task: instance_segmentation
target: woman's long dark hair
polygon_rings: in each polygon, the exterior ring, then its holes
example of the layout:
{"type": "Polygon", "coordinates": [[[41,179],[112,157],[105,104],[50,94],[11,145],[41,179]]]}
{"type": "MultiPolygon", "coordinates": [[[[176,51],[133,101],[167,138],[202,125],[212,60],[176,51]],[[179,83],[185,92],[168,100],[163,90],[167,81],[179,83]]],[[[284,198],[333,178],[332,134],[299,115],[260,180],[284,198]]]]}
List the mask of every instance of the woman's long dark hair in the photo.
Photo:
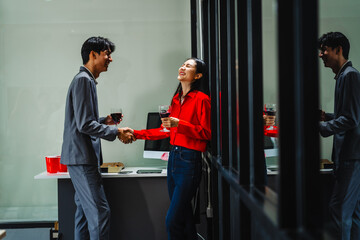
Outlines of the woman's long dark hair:
{"type": "MultiPolygon", "coordinates": [[[[192,57],[186,60],[194,60],[196,63],[196,74],[199,73],[203,74],[202,75],[202,77],[198,79],[197,79],[191,83],[190,90],[188,93],[189,93],[192,91],[197,90],[203,92],[208,95],[208,85],[206,73],[207,71],[206,65],[204,61],[200,59],[192,57]]],[[[179,94],[179,98],[181,98],[182,92],[182,86],[180,82],[174,94],[175,97],[178,93],[179,94]]]]}

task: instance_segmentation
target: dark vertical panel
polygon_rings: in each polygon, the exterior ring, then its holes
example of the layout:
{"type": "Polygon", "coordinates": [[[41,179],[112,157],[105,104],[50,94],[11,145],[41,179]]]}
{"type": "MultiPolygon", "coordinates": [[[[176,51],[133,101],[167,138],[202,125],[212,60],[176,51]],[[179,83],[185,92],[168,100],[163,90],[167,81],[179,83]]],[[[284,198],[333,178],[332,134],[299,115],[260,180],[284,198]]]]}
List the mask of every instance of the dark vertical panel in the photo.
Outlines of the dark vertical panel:
{"type": "Polygon", "coordinates": [[[248,73],[248,49],[247,12],[247,0],[238,1],[238,10],[237,8],[238,16],[238,70],[239,80],[238,90],[239,94],[238,98],[239,104],[239,124],[240,152],[239,160],[240,176],[240,184],[245,185],[250,185],[250,152],[249,129],[249,117],[248,119],[249,112],[248,73]]]}
{"type": "Polygon", "coordinates": [[[249,94],[249,108],[250,152],[250,169],[252,176],[250,175],[251,181],[250,183],[263,188],[265,181],[265,162],[263,150],[263,127],[262,108],[263,104],[262,61],[262,30],[261,0],[248,0],[247,2],[248,38],[248,78],[249,84],[248,88],[249,94]]]}
{"type": "Polygon", "coordinates": [[[289,29],[293,29],[294,25],[293,14],[294,5],[293,0],[278,0],[278,32],[279,70],[279,107],[280,137],[280,182],[279,186],[280,190],[279,197],[279,225],[283,228],[296,228],[296,206],[297,202],[296,191],[296,175],[294,174],[296,169],[296,162],[300,159],[296,159],[295,152],[294,126],[295,114],[294,89],[295,88],[294,73],[295,69],[294,68],[294,36],[293,31],[289,31],[289,29]]]}
{"type": "Polygon", "coordinates": [[[317,36],[317,1],[279,0],[278,28],[279,32],[279,68],[280,108],[279,116],[280,120],[280,169],[279,223],[281,228],[296,229],[297,234],[300,229],[305,229],[315,238],[320,238],[319,231],[321,227],[321,212],[319,180],[319,147],[317,110],[318,106],[318,80],[316,40],[317,36]],[[285,33],[289,28],[293,30],[285,33]],[[284,51],[289,48],[292,51],[284,51]]]}
{"type": "Polygon", "coordinates": [[[227,0],[227,10],[226,8],[227,16],[227,52],[228,64],[227,68],[228,76],[227,82],[228,88],[228,103],[229,135],[229,161],[231,170],[238,172],[237,155],[237,140],[236,109],[236,84],[235,61],[235,17],[234,0],[227,0]]]}
{"type": "Polygon", "coordinates": [[[201,27],[202,42],[200,45],[200,48],[202,43],[202,50],[198,49],[201,50],[203,54],[203,59],[207,66],[207,73],[205,77],[207,81],[201,81],[200,85],[200,89],[207,94],[211,96],[210,90],[211,88],[211,82],[209,76],[210,69],[209,62],[209,31],[208,26],[209,22],[208,5],[208,0],[202,0],[200,5],[199,3],[201,14],[199,14],[199,19],[198,21],[200,25],[200,15],[201,17],[202,26],[198,26],[201,27]]]}
{"type": "Polygon", "coordinates": [[[218,59],[219,58],[218,53],[218,29],[217,25],[218,19],[218,4],[217,0],[208,1],[209,5],[208,10],[209,11],[208,20],[208,24],[209,36],[208,40],[209,44],[209,73],[208,75],[211,87],[211,110],[212,108],[211,115],[212,139],[211,142],[211,152],[213,156],[219,156],[221,151],[220,150],[220,116],[219,93],[219,87],[218,78],[219,74],[218,59]]]}
{"type": "MultiPolygon", "coordinates": [[[[220,148],[220,124],[219,83],[219,58],[218,25],[218,0],[209,0],[208,3],[208,28],[209,36],[208,40],[209,62],[209,79],[211,87],[211,107],[212,105],[211,118],[212,137],[211,144],[211,154],[214,156],[219,157],[221,153],[220,148]]],[[[211,187],[212,191],[211,197],[213,205],[212,234],[211,238],[215,240],[215,239],[219,239],[220,220],[219,222],[220,211],[222,211],[218,193],[219,191],[218,173],[213,162],[211,169],[212,169],[211,180],[212,178],[212,183],[211,187]]]]}
{"type": "Polygon", "coordinates": [[[303,182],[303,211],[304,227],[316,238],[320,238],[319,234],[322,227],[322,212],[321,193],[319,167],[319,150],[318,117],[319,93],[318,54],[317,48],[318,28],[318,1],[310,0],[298,1],[299,9],[301,9],[301,19],[299,23],[301,26],[301,39],[303,64],[300,70],[303,74],[304,90],[303,94],[304,110],[302,114],[302,121],[304,121],[304,139],[307,139],[304,143],[304,156],[303,175],[305,178],[303,182]]]}
{"type": "MultiPolygon", "coordinates": [[[[231,139],[229,133],[229,99],[228,95],[229,93],[228,76],[229,78],[228,69],[228,60],[227,53],[228,55],[227,14],[227,0],[219,0],[219,38],[220,43],[219,47],[220,55],[220,84],[221,88],[220,97],[220,106],[221,112],[220,116],[221,118],[220,122],[221,134],[221,157],[220,161],[222,166],[227,168],[229,166],[230,150],[230,144],[231,139]]],[[[219,236],[220,240],[230,239],[230,198],[229,185],[221,175],[219,178],[219,198],[221,203],[219,215],[220,226],[219,231],[219,236]]]]}
{"type": "Polygon", "coordinates": [[[246,0],[247,2],[246,7],[247,15],[247,26],[246,30],[247,34],[247,44],[246,48],[247,52],[247,66],[248,80],[247,78],[248,83],[247,87],[248,97],[248,115],[249,119],[248,123],[249,135],[249,161],[250,185],[253,185],[255,177],[254,174],[254,150],[255,152],[254,145],[254,119],[253,112],[254,114],[253,91],[253,79],[254,75],[253,70],[253,54],[252,52],[253,48],[252,44],[253,40],[252,31],[253,30],[252,23],[252,11],[251,13],[252,5],[252,0],[246,0]]]}
{"type": "Polygon", "coordinates": [[[239,240],[240,238],[240,234],[241,230],[238,225],[240,221],[240,199],[239,194],[236,190],[232,189],[230,189],[230,202],[231,206],[230,217],[231,226],[230,227],[230,239],[233,240],[239,240]]]}
{"type": "Polygon", "coordinates": [[[216,169],[213,164],[212,167],[211,182],[212,182],[211,188],[212,192],[211,197],[213,208],[212,228],[212,237],[209,239],[213,239],[215,240],[219,239],[219,225],[220,227],[219,215],[220,203],[219,205],[218,186],[219,186],[218,181],[218,174],[219,176],[217,169],[216,169]]]}
{"type": "Polygon", "coordinates": [[[228,51],[227,30],[227,0],[219,0],[219,11],[220,15],[219,20],[220,55],[220,83],[221,87],[220,100],[220,113],[221,121],[220,119],[221,127],[221,162],[223,166],[229,166],[229,151],[230,153],[229,144],[229,110],[228,91],[229,87],[228,82],[228,60],[227,55],[228,51]]]}
{"type": "Polygon", "coordinates": [[[218,188],[219,210],[219,240],[229,240],[230,238],[230,187],[229,183],[225,181],[225,179],[220,175],[218,175],[218,188]]]}
{"type": "Polygon", "coordinates": [[[246,207],[244,203],[240,200],[240,220],[239,224],[240,228],[240,240],[246,240],[251,239],[251,224],[252,220],[251,217],[251,213],[250,209],[246,207]]]}
{"type": "MultiPolygon", "coordinates": [[[[228,103],[229,105],[228,96],[228,60],[227,55],[228,51],[227,30],[227,0],[219,0],[219,31],[219,35],[220,43],[219,47],[220,55],[220,83],[221,87],[220,100],[221,118],[220,122],[221,140],[221,165],[225,167],[229,167],[229,157],[230,153],[229,146],[229,114],[228,103]]],[[[219,213],[220,228],[219,229],[219,240],[225,240],[230,239],[230,205],[229,207],[230,201],[229,184],[220,175],[219,180],[219,197],[221,204],[219,207],[221,209],[219,213]]]]}
{"type": "MultiPolygon", "coordinates": [[[[247,29],[248,23],[247,19],[248,15],[247,0],[241,0],[237,2],[238,30],[238,73],[239,79],[238,90],[239,94],[238,98],[239,104],[239,125],[238,127],[240,144],[239,166],[239,181],[242,186],[250,186],[250,152],[249,129],[249,117],[245,117],[249,115],[249,97],[248,88],[249,84],[248,79],[248,33],[247,29]]],[[[240,239],[251,239],[251,224],[250,211],[243,202],[240,202],[240,220],[239,224],[240,230],[240,239]]]]}
{"type": "Polygon", "coordinates": [[[198,0],[190,0],[190,2],[191,10],[190,8],[191,14],[191,51],[192,57],[197,57],[197,41],[198,43],[197,36],[197,12],[196,1],[198,0]]]}
{"type": "Polygon", "coordinates": [[[240,115],[239,88],[240,84],[239,77],[239,36],[238,5],[239,5],[238,1],[234,1],[234,8],[233,6],[234,12],[234,50],[233,48],[234,56],[234,84],[232,88],[233,88],[235,93],[234,96],[234,105],[235,109],[233,113],[234,118],[235,118],[233,130],[234,132],[234,138],[236,141],[234,147],[236,148],[234,152],[236,159],[233,159],[233,165],[236,166],[238,175],[240,182],[240,133],[239,135],[240,129],[240,121],[241,117],[240,115]]]}
{"type": "Polygon", "coordinates": [[[203,0],[202,9],[202,21],[203,25],[202,27],[203,41],[204,55],[203,59],[207,65],[208,69],[207,74],[208,72],[208,76],[207,76],[209,81],[208,84],[207,89],[211,89],[211,83],[209,77],[209,68],[210,70],[209,63],[209,51],[210,53],[209,44],[209,13],[208,0],[203,0]]]}

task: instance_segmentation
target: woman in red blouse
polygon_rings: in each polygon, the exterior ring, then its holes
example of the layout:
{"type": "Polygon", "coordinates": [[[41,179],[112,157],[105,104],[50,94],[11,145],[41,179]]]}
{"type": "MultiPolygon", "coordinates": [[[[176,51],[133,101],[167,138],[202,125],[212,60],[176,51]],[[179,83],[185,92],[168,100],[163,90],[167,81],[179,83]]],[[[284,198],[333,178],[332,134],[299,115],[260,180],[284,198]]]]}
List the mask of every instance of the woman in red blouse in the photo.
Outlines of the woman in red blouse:
{"type": "Polygon", "coordinates": [[[204,77],[206,69],[205,61],[195,58],[190,58],[179,68],[178,75],[179,85],[171,102],[171,112],[169,118],[162,118],[162,126],[156,129],[140,130],[133,130],[132,132],[137,139],[143,139],[156,140],[169,137],[172,148],[169,155],[167,174],[168,189],[170,200],[170,204],[166,218],[166,224],[168,235],[168,239],[174,240],[197,239],[197,234],[192,209],[191,202],[201,181],[202,159],[201,153],[205,151],[207,144],[211,138],[210,113],[211,108],[209,96],[199,90],[200,81],[207,81],[204,77]],[[163,127],[170,129],[170,133],[162,131],[163,127]]]}

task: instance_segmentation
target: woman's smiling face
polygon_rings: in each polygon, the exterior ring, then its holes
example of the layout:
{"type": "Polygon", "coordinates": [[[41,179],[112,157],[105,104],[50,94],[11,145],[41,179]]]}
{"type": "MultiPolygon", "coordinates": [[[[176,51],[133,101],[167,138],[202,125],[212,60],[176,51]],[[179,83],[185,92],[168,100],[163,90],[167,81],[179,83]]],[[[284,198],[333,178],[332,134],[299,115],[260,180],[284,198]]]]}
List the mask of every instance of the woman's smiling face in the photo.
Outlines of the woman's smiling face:
{"type": "Polygon", "coordinates": [[[178,80],[181,82],[188,82],[190,83],[195,79],[196,75],[196,64],[195,60],[191,59],[185,61],[183,65],[179,68],[178,75],[178,80]]]}

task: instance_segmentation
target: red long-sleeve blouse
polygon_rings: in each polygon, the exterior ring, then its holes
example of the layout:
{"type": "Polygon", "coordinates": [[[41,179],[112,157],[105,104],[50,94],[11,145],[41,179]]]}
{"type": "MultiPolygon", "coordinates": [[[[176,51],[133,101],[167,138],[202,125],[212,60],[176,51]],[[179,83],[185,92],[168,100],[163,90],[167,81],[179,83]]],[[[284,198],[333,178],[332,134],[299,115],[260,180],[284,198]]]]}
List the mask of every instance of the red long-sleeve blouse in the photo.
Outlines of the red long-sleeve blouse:
{"type": "MultiPolygon", "coordinates": [[[[278,127],[276,126],[272,126],[272,128],[269,128],[269,126],[264,126],[264,135],[270,137],[278,137],[278,127]]],[[[264,115],[265,115],[264,111],[263,114],[264,115]]]]}
{"type": "Polygon", "coordinates": [[[211,108],[211,104],[209,96],[197,90],[187,93],[182,104],[181,105],[178,93],[174,96],[171,107],[171,112],[170,117],[174,117],[179,119],[179,123],[177,127],[171,127],[169,132],[162,132],[163,126],[153,129],[134,130],[134,134],[137,139],[156,140],[170,137],[170,144],[184,147],[203,152],[206,150],[206,146],[211,137],[211,119],[210,114],[211,108]]]}

